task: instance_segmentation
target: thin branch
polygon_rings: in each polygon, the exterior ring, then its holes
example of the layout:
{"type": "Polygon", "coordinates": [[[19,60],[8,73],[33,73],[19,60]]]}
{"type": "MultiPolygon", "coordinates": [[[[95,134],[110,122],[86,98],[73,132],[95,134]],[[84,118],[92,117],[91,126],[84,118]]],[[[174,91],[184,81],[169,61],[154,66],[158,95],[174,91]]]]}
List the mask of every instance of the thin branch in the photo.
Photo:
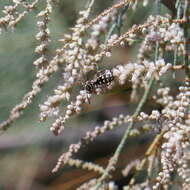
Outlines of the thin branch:
{"type": "Polygon", "coordinates": [[[117,9],[130,3],[131,0],[124,0],[120,2],[121,3],[116,4],[109,8],[104,11],[94,19],[88,23],[87,22],[86,29],[89,28],[101,19],[102,17],[107,15],[115,9],[117,9]]]}
{"type": "MultiPolygon", "coordinates": [[[[130,132],[134,125],[134,120],[132,120],[129,124],[128,128],[127,128],[125,133],[120,142],[119,145],[116,150],[113,156],[110,160],[107,167],[106,172],[101,177],[95,188],[95,190],[97,190],[101,187],[102,183],[105,179],[109,177],[108,174],[113,170],[115,163],[116,165],[121,152],[123,149],[127,139],[128,139],[129,135],[130,132]]],[[[153,76],[150,80],[146,90],[145,91],[141,99],[141,100],[138,105],[135,112],[134,113],[132,117],[135,118],[138,116],[147,99],[154,81],[154,77],[153,76]]]]}
{"type": "Polygon", "coordinates": [[[188,55],[189,57],[189,47],[187,42],[188,36],[188,31],[189,33],[188,28],[189,28],[188,25],[189,18],[188,17],[189,1],[187,0],[185,0],[185,5],[184,10],[183,19],[186,20],[186,21],[183,26],[184,30],[184,41],[185,53],[184,57],[185,71],[186,75],[189,81],[190,77],[190,71],[189,60],[188,55]]]}
{"type": "Polygon", "coordinates": [[[176,15],[177,14],[177,10],[175,6],[175,2],[177,1],[174,0],[161,0],[161,3],[165,5],[171,12],[172,10],[173,15],[176,15]]]}

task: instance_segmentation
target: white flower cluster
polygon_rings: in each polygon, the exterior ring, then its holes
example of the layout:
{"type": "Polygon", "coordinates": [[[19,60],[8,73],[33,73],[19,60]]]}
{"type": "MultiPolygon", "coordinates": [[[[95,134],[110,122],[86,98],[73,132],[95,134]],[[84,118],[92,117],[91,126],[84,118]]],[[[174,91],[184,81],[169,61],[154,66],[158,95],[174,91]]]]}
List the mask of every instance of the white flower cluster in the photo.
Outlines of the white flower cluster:
{"type": "Polygon", "coordinates": [[[169,20],[171,19],[170,16],[162,17],[163,16],[159,16],[155,17],[151,16],[148,19],[149,23],[150,22],[156,23],[147,28],[146,32],[148,32],[148,34],[147,38],[152,41],[157,41],[158,39],[160,43],[170,42],[171,43],[177,43],[181,42],[184,38],[184,36],[183,29],[178,25],[180,24],[174,23],[170,24],[169,20]],[[163,24],[158,25],[157,22],[158,24],[161,20],[163,24]]]}
{"type": "Polygon", "coordinates": [[[40,0],[35,0],[29,4],[24,1],[18,0],[14,0],[13,3],[13,5],[5,6],[4,7],[3,14],[5,14],[4,16],[0,18],[0,34],[2,33],[3,29],[7,29],[5,28],[10,27],[14,30],[16,26],[25,16],[29,11],[33,10],[39,1],[40,0]],[[22,12],[19,12],[19,6],[25,7],[23,8],[26,9],[22,12]]]}
{"type": "MultiPolygon", "coordinates": [[[[92,51],[89,47],[88,41],[86,44],[83,38],[85,31],[85,24],[90,10],[80,12],[81,18],[77,22],[76,26],[72,29],[73,33],[70,35],[65,35],[64,39],[60,40],[64,42],[64,53],[62,54],[62,58],[61,63],[66,63],[63,74],[63,85],[59,85],[54,91],[55,94],[51,96],[45,101],[43,105],[40,105],[41,115],[41,121],[44,121],[47,117],[52,116],[56,116],[59,112],[59,106],[62,101],[66,99],[68,101],[70,97],[70,94],[74,86],[78,84],[82,77],[82,75],[86,73],[91,70],[95,70],[97,62],[101,60],[101,54],[97,54],[96,50],[92,51]]],[[[146,85],[147,81],[153,76],[159,78],[170,69],[172,65],[168,63],[166,64],[164,60],[160,58],[155,62],[144,59],[135,63],[130,63],[123,65],[119,65],[113,69],[113,73],[115,77],[119,82],[122,86],[129,78],[132,84],[134,92],[138,85],[146,85]]],[[[150,29],[155,29],[160,21],[168,21],[168,18],[156,17],[150,17],[147,21],[151,23],[142,33],[146,33],[150,29]]],[[[118,38],[115,34],[108,40],[108,44],[116,44],[118,38]]],[[[164,36],[155,37],[155,33],[149,33],[147,38],[150,42],[154,35],[155,40],[164,38],[164,36]]],[[[107,15],[105,20],[103,16],[101,21],[101,19],[95,28],[101,29],[101,27],[98,27],[99,24],[103,26],[102,22],[110,19],[107,18],[111,15],[107,15]]],[[[164,39],[167,40],[172,40],[175,36],[171,35],[164,39]]],[[[162,28],[170,28],[168,24],[163,24],[162,28]]],[[[109,57],[112,53],[108,50],[105,55],[109,57]]],[[[97,94],[101,93],[102,89],[97,88],[96,91],[97,94]]],[[[135,34],[130,32],[128,36],[133,35],[130,39],[134,38],[135,34]]],[[[179,35],[177,36],[181,36],[180,30],[176,30],[179,35]]],[[[98,36],[99,32],[95,33],[92,32],[93,35],[98,36]]],[[[175,26],[171,26],[171,30],[172,28],[175,26]]]]}
{"type": "Polygon", "coordinates": [[[158,110],[153,110],[150,115],[146,114],[147,113],[142,112],[139,114],[138,119],[139,121],[148,120],[158,120],[160,118],[160,114],[158,110]]]}
{"type": "Polygon", "coordinates": [[[110,22],[114,20],[115,19],[115,15],[117,11],[115,10],[113,10],[113,11],[106,15],[101,18],[98,23],[93,25],[92,28],[91,36],[87,41],[87,46],[92,47],[93,51],[94,50],[99,46],[99,43],[100,39],[99,39],[102,34],[106,33],[109,23],[110,22]]]}
{"type": "Polygon", "coordinates": [[[184,47],[182,46],[184,46],[182,42],[184,41],[184,34],[183,29],[178,25],[180,24],[174,23],[170,24],[169,21],[169,19],[170,18],[157,16],[157,17],[150,16],[148,20],[149,22],[153,22],[157,21],[158,22],[162,20],[163,21],[167,21],[168,19],[168,22],[164,22],[164,24],[158,25],[154,24],[143,30],[143,34],[145,35],[145,38],[142,44],[141,43],[141,47],[139,50],[138,58],[141,59],[145,59],[149,57],[154,49],[153,47],[155,47],[155,42],[159,42],[159,44],[165,47],[164,50],[167,51],[174,51],[178,46],[179,50],[179,53],[183,51],[184,47]]]}
{"type": "MultiPolygon", "coordinates": [[[[88,41],[86,43],[83,39],[85,27],[86,22],[89,15],[90,9],[85,10],[87,11],[82,11],[79,13],[81,17],[78,19],[76,24],[74,28],[72,28],[73,33],[70,35],[64,35],[64,38],[60,40],[64,43],[64,51],[62,55],[61,63],[66,63],[63,74],[63,85],[59,85],[54,91],[55,94],[49,97],[40,107],[41,112],[40,116],[40,120],[43,121],[50,116],[56,116],[59,112],[59,106],[62,101],[66,99],[68,101],[70,98],[70,94],[74,86],[78,84],[81,80],[84,74],[92,70],[95,70],[97,61],[99,59],[95,56],[96,52],[96,48],[92,50],[92,42],[88,41]]],[[[100,36],[106,29],[108,25],[109,21],[111,21],[116,12],[115,10],[104,16],[100,19],[98,23],[93,25],[93,31],[90,39],[97,40],[100,36]]],[[[101,93],[102,89],[97,88],[96,90],[97,94],[101,93]]]]}
{"type": "MultiPolygon", "coordinates": [[[[118,35],[116,34],[112,34],[114,35],[111,35],[107,42],[108,45],[111,45],[118,37],[118,35]]],[[[108,55],[107,57],[109,57],[108,55]]]]}
{"type": "Polygon", "coordinates": [[[58,86],[57,89],[54,90],[55,94],[52,96],[48,97],[48,98],[43,104],[39,105],[41,111],[40,116],[40,120],[43,121],[48,117],[57,116],[58,116],[59,111],[59,107],[56,105],[59,105],[60,101],[65,99],[69,100],[70,96],[70,93],[65,90],[67,89],[63,86],[58,86]]]}
{"type": "MultiPolygon", "coordinates": [[[[60,61],[60,54],[64,53],[62,49],[58,49],[55,56],[52,59],[46,66],[39,70],[37,74],[36,75],[37,79],[33,82],[32,86],[32,90],[25,94],[23,98],[22,99],[21,103],[17,105],[12,109],[8,119],[1,124],[0,127],[0,128],[4,129],[9,125],[15,120],[21,116],[23,112],[30,103],[31,105],[31,103],[33,99],[40,91],[43,84],[48,81],[51,74],[57,71],[58,67],[59,66],[57,66],[60,61]]],[[[36,4],[40,0],[36,0],[32,2],[34,3],[28,4],[27,3],[26,8],[29,10],[34,8],[36,4]]],[[[47,7],[44,9],[50,9],[51,11],[51,5],[49,4],[53,1],[51,0],[47,0],[47,7]]],[[[41,53],[39,48],[39,53],[41,53]]],[[[48,14],[50,13],[48,10],[48,14]]],[[[52,114],[51,110],[50,113],[52,114]]],[[[24,3],[24,1],[21,2],[24,3]]],[[[0,25],[1,27],[1,22],[0,25]]]]}
{"type": "Polygon", "coordinates": [[[164,59],[160,59],[155,62],[150,61],[146,60],[142,61],[142,63],[129,63],[124,65],[120,65],[116,66],[117,67],[112,70],[114,77],[118,80],[121,85],[125,84],[126,80],[131,80],[133,87],[135,87],[135,88],[144,81],[148,81],[152,76],[157,76],[159,77],[163,75],[166,71],[170,69],[172,65],[169,63],[166,64],[164,59]]]}
{"type": "MultiPolygon", "coordinates": [[[[81,185],[75,190],[96,190],[96,186],[98,181],[96,178],[93,178],[86,182],[81,185]]],[[[109,180],[108,182],[103,183],[101,187],[97,189],[102,190],[118,190],[118,186],[116,185],[114,181],[109,180]]]]}
{"type": "MultiPolygon", "coordinates": [[[[50,36],[50,32],[48,26],[47,26],[50,19],[50,14],[52,13],[52,9],[51,0],[47,0],[47,4],[45,10],[42,10],[38,15],[39,20],[37,23],[37,25],[39,29],[39,31],[36,35],[36,38],[39,42],[40,40],[40,45],[37,46],[35,50],[35,52],[41,55],[37,60],[35,60],[33,64],[37,66],[40,69],[44,67],[47,67],[48,61],[48,59],[46,55],[48,47],[50,41],[49,34],[50,36]]],[[[42,70],[39,70],[39,71],[41,75],[42,70]]],[[[37,78],[39,74],[37,72],[37,78]]]]}
{"type": "MultiPolygon", "coordinates": [[[[188,112],[188,107],[190,103],[190,88],[188,83],[188,86],[183,86],[179,88],[180,92],[174,101],[169,101],[168,103],[162,111],[162,115],[167,120],[164,125],[168,126],[163,126],[167,132],[163,135],[164,141],[161,148],[161,158],[162,170],[159,174],[157,178],[157,183],[153,187],[153,189],[158,189],[159,186],[163,184],[168,184],[170,180],[170,175],[177,165],[178,170],[178,174],[184,181],[183,185],[185,190],[190,189],[190,171],[187,166],[187,160],[185,156],[185,152],[186,152],[189,145],[190,137],[190,132],[189,123],[190,115],[186,112],[188,112]]],[[[166,91],[162,91],[164,96],[169,92],[166,91]]],[[[166,101],[163,101],[164,106],[165,105],[166,101]]],[[[167,99],[170,100],[170,98],[167,99]]]]}
{"type": "MultiPolygon", "coordinates": [[[[99,190],[118,190],[118,186],[116,185],[114,181],[110,181],[108,182],[103,184],[102,187],[99,188],[99,190]]],[[[96,185],[95,183],[93,187],[91,187],[87,188],[87,189],[92,190],[96,190],[97,188],[96,189],[96,185]]],[[[80,189],[76,189],[78,190],[82,190],[83,189],[78,188],[80,189]]],[[[86,190],[86,187],[85,189],[84,190],[86,190]]]]}
{"type": "Polygon", "coordinates": [[[51,96],[45,101],[43,105],[40,105],[41,115],[40,114],[41,120],[42,121],[44,121],[47,117],[51,116],[55,109],[56,113],[52,115],[57,115],[57,109],[59,109],[59,106],[62,101],[66,99],[68,101],[70,97],[70,93],[73,87],[77,84],[78,84],[82,77],[82,74],[84,74],[89,71],[95,69],[96,62],[94,57],[90,52],[89,54],[89,49],[87,48],[87,44],[85,44],[82,38],[84,34],[85,24],[90,10],[88,9],[85,11],[81,11],[80,13],[81,17],[77,20],[77,23],[74,28],[72,28],[73,33],[70,35],[65,35],[63,39],[60,41],[64,42],[64,51],[62,55],[62,60],[59,62],[64,63],[66,63],[63,74],[63,85],[59,85],[54,91],[55,94],[51,96]]]}
{"type": "Polygon", "coordinates": [[[55,121],[50,129],[55,135],[57,135],[61,133],[64,129],[64,125],[67,120],[75,113],[80,113],[82,110],[82,104],[84,103],[88,103],[89,100],[91,96],[91,94],[87,93],[86,90],[82,90],[78,93],[80,94],[76,97],[76,101],[75,102],[71,102],[67,107],[67,108],[66,112],[64,116],[59,116],[55,121]]]}
{"type": "Polygon", "coordinates": [[[158,96],[161,96],[159,97],[154,97],[154,99],[155,99],[157,103],[162,104],[164,106],[168,105],[171,101],[172,104],[173,98],[173,97],[169,95],[170,89],[169,87],[164,87],[166,88],[159,88],[157,92],[158,96]]]}

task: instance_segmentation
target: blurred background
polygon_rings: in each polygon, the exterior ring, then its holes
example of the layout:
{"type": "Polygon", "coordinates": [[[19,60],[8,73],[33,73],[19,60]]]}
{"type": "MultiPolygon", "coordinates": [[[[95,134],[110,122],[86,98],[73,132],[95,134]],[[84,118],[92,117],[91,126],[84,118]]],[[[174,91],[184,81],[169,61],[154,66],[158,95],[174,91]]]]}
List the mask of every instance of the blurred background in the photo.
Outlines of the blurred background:
{"type": "MultiPolygon", "coordinates": [[[[44,123],[39,123],[39,104],[46,100],[47,96],[53,94],[53,90],[57,84],[62,82],[61,77],[61,71],[52,76],[48,83],[43,88],[39,95],[35,98],[32,104],[28,107],[23,115],[18,120],[14,122],[10,129],[0,135],[0,190],[64,190],[70,190],[74,189],[86,180],[96,176],[93,172],[89,172],[82,170],[69,167],[66,167],[56,174],[52,174],[51,171],[61,153],[67,150],[69,144],[78,142],[86,131],[93,130],[95,126],[102,125],[104,120],[110,120],[113,116],[117,116],[121,113],[128,114],[132,114],[137,102],[130,104],[130,96],[131,90],[130,86],[126,86],[122,89],[118,87],[113,91],[97,97],[93,97],[90,105],[85,105],[84,112],[68,122],[65,131],[61,136],[55,137],[49,129],[53,120],[48,120],[44,123]]],[[[23,95],[29,91],[35,78],[35,68],[32,63],[38,56],[33,52],[38,43],[34,37],[38,31],[36,24],[37,19],[35,15],[43,8],[43,4],[40,4],[35,11],[30,13],[24,18],[15,31],[8,30],[0,35],[0,121],[5,120],[9,115],[10,109],[21,101],[23,95]]],[[[69,27],[73,26],[78,16],[78,11],[83,10],[87,1],[85,0],[60,0],[60,3],[55,7],[52,19],[49,25],[51,33],[52,44],[50,48],[52,52],[56,47],[60,45],[58,41],[65,32],[69,32],[69,27]]],[[[107,132],[104,136],[97,138],[95,142],[84,148],[76,157],[84,160],[93,161],[105,166],[109,158],[112,154],[117,146],[127,126],[122,126],[111,132],[107,132]]],[[[128,143],[119,163],[118,170],[126,165],[130,161],[142,156],[151,139],[155,134],[150,134],[135,138],[129,139],[128,143]]],[[[155,10],[154,4],[150,3],[147,7],[140,7],[135,11],[129,11],[125,21],[126,28],[131,26],[135,23],[142,23],[150,14],[154,14],[155,10]]],[[[109,63],[109,67],[133,59],[136,54],[138,44],[130,48],[120,49],[116,49],[112,61],[106,59],[104,64],[109,63]]],[[[113,0],[101,1],[103,0],[96,0],[92,18],[106,8],[113,4],[113,0]]],[[[115,179],[118,185],[126,184],[128,180],[121,178],[121,174],[116,172],[115,179]]],[[[10,1],[2,1],[0,5],[0,11],[6,5],[10,5],[10,1]]],[[[155,106],[150,103],[145,109],[148,111],[155,106]]],[[[165,12],[165,7],[162,11],[165,12]]],[[[0,13],[0,16],[4,15],[0,13]]]]}

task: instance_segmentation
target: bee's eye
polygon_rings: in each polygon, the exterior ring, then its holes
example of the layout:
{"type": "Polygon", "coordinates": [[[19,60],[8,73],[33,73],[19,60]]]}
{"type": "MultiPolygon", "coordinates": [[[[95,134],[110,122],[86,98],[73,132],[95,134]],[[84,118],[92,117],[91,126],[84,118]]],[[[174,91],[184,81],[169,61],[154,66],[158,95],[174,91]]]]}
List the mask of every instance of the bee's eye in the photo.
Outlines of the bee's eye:
{"type": "Polygon", "coordinates": [[[91,91],[92,88],[90,84],[86,84],[85,86],[85,90],[90,91],[91,91]]]}

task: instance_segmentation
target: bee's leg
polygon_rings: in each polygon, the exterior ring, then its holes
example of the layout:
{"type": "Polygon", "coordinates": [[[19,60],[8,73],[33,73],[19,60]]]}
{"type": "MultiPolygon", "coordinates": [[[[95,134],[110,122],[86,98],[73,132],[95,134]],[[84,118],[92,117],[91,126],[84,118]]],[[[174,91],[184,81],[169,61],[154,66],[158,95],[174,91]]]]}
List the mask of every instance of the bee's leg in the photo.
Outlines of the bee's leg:
{"type": "Polygon", "coordinates": [[[106,84],[107,87],[111,85],[111,82],[109,82],[107,83],[106,84]]]}
{"type": "Polygon", "coordinates": [[[105,93],[106,93],[107,89],[107,84],[103,84],[101,87],[102,92],[105,93]]]}
{"type": "Polygon", "coordinates": [[[107,89],[109,90],[112,89],[113,85],[114,85],[114,81],[112,81],[108,84],[110,85],[107,85],[107,89]]]}
{"type": "Polygon", "coordinates": [[[85,101],[86,103],[90,104],[90,100],[91,94],[90,95],[88,92],[87,97],[85,101]]]}

